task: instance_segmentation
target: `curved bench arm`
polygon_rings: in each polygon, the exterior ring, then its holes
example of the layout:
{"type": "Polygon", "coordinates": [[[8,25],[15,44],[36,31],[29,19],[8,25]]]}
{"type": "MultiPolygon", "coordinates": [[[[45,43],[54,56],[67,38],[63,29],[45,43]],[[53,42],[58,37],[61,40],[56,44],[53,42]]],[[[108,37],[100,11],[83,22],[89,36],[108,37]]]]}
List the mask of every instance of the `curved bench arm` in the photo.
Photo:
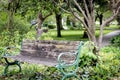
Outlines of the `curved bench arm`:
{"type": "Polygon", "coordinates": [[[76,54],[78,53],[71,53],[67,52],[69,53],[61,53],[58,57],[58,64],[61,66],[65,68],[66,67],[74,65],[76,60],[75,61],[76,57],[76,54]],[[61,60],[61,59],[63,55],[69,55],[75,57],[74,62],[72,63],[66,63],[65,61],[61,60]]]}
{"type": "Polygon", "coordinates": [[[15,50],[16,50],[18,50],[17,49],[20,50],[20,49],[15,46],[8,46],[4,48],[4,52],[3,57],[8,56],[14,55],[13,54],[14,51],[15,53],[16,51],[15,50]],[[8,50],[11,50],[9,49],[16,49],[12,51],[12,52],[8,52],[8,50]]]}
{"type": "Polygon", "coordinates": [[[77,49],[76,53],[68,53],[70,52],[66,53],[62,53],[59,55],[58,56],[58,63],[57,68],[63,73],[61,74],[67,75],[71,75],[75,74],[78,69],[79,61],[80,53],[82,44],[84,43],[81,41],[78,47],[78,51],[77,49]],[[74,62],[69,64],[62,60],[61,58],[63,55],[67,55],[65,54],[70,55],[72,55],[70,54],[75,55],[75,59],[74,62]],[[69,68],[70,67],[74,67],[74,70],[73,70],[69,72],[68,72],[64,70],[69,68]]]}
{"type": "Polygon", "coordinates": [[[78,66],[76,58],[76,53],[72,54],[74,53],[61,53],[58,57],[58,63],[57,68],[63,73],[61,74],[67,75],[69,72],[69,74],[72,73],[72,74],[76,72],[78,68],[78,66]],[[74,62],[72,63],[68,63],[63,60],[61,60],[61,57],[64,55],[68,54],[67,55],[75,56],[74,62]],[[75,67],[74,70],[73,70],[70,72],[64,70],[71,67],[74,66],[75,67]]]}

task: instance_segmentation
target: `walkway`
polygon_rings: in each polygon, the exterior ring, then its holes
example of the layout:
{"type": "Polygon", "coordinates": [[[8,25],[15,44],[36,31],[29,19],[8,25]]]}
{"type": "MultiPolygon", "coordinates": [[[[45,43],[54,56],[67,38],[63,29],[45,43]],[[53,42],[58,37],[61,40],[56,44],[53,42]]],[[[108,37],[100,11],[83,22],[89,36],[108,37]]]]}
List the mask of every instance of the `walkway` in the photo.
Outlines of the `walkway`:
{"type": "Polygon", "coordinates": [[[120,30],[116,30],[116,31],[111,32],[103,36],[103,40],[102,45],[103,47],[109,45],[110,44],[110,40],[115,36],[120,35],[120,30]]]}

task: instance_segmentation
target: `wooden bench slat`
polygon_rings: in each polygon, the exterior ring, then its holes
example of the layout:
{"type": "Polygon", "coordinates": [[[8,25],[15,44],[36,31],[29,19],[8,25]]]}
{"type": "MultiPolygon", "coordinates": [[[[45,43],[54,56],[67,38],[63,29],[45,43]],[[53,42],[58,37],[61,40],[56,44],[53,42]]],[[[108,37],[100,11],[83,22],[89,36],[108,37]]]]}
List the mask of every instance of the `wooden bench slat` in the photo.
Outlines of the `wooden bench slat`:
{"type": "Polygon", "coordinates": [[[50,58],[44,58],[36,57],[28,56],[24,56],[20,54],[21,55],[13,56],[9,57],[13,59],[13,60],[17,60],[21,62],[25,62],[33,64],[39,64],[49,66],[56,66],[58,63],[56,59],[50,58]]]}

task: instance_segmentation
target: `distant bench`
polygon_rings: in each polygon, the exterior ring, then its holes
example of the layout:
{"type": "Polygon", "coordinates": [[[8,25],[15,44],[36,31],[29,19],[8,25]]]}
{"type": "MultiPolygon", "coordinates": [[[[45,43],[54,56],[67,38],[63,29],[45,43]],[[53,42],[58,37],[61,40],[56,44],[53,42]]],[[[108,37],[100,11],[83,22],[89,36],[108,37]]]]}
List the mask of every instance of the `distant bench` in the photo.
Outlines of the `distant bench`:
{"type": "MultiPolygon", "coordinates": [[[[63,80],[68,76],[69,76],[73,75],[77,77],[76,73],[75,75],[76,70],[72,72],[69,73],[73,73],[69,75],[67,75],[69,74],[62,71],[65,71],[61,69],[68,67],[69,66],[77,66],[75,67],[77,70],[78,66],[80,53],[81,45],[82,47],[82,42],[78,41],[61,41],[53,40],[49,41],[45,40],[24,40],[22,43],[21,47],[20,54],[13,56],[9,56],[5,54],[3,57],[5,60],[7,64],[6,69],[5,67],[4,74],[8,73],[7,72],[7,70],[10,65],[18,65],[18,66],[20,69],[21,72],[21,67],[19,63],[19,61],[21,62],[25,62],[37,64],[40,64],[48,66],[56,66],[62,73],[64,75],[63,80]],[[13,62],[10,62],[9,63],[8,58],[11,58],[16,61],[13,62]]],[[[8,49],[10,49],[9,47],[8,49]]]]}

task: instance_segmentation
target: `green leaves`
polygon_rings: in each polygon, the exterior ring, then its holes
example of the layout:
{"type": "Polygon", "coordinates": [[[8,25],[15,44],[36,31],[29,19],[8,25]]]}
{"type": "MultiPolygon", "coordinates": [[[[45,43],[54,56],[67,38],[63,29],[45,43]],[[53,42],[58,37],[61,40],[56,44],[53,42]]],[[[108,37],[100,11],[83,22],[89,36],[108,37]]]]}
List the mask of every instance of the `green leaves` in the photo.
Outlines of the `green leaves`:
{"type": "Polygon", "coordinates": [[[111,39],[111,43],[116,46],[120,47],[120,35],[119,35],[117,36],[116,36],[111,39]]]}
{"type": "Polygon", "coordinates": [[[93,52],[93,50],[95,46],[93,42],[89,41],[87,41],[87,43],[86,41],[82,47],[80,57],[80,66],[82,67],[86,66],[95,65],[97,61],[97,57],[93,52]]]}

